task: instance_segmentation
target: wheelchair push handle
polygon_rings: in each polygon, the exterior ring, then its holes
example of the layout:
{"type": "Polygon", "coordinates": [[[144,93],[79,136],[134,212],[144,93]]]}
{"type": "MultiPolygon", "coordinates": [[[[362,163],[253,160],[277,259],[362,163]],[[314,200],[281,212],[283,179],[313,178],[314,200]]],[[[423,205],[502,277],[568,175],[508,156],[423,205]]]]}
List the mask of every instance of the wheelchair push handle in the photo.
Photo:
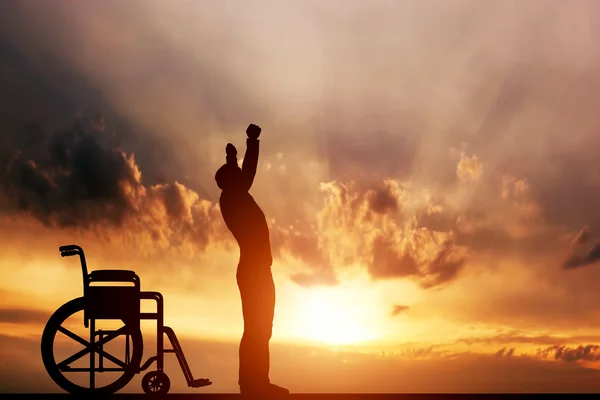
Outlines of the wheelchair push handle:
{"type": "Polygon", "coordinates": [[[84,251],[80,246],[72,244],[73,245],[68,245],[60,246],[59,249],[62,257],[66,257],[70,256],[79,255],[81,263],[84,285],[85,287],[85,282],[88,274],[87,267],[85,259],[84,251]]]}
{"type": "Polygon", "coordinates": [[[65,257],[66,256],[70,256],[79,254],[79,252],[83,253],[83,249],[79,246],[75,245],[65,245],[59,247],[59,251],[61,252],[61,256],[65,257]]]}

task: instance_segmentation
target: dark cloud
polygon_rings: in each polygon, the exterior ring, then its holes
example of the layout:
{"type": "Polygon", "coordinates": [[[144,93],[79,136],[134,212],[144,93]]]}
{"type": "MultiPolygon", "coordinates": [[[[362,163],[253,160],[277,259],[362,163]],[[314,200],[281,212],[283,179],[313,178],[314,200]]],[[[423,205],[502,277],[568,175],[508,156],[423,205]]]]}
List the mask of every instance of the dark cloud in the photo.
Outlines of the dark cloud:
{"type": "Polygon", "coordinates": [[[574,239],[574,243],[577,244],[582,245],[586,243],[591,236],[591,234],[588,227],[587,226],[583,228],[579,231],[579,232],[574,239]]]}
{"type": "Polygon", "coordinates": [[[548,357],[567,362],[586,361],[600,361],[600,346],[591,344],[586,345],[582,345],[575,347],[570,347],[563,345],[556,345],[548,347],[547,348],[538,350],[537,355],[540,357],[548,357]]]}
{"type": "Polygon", "coordinates": [[[589,341],[600,340],[600,337],[594,336],[571,336],[565,337],[550,335],[528,335],[524,332],[516,331],[513,331],[487,337],[480,337],[462,338],[456,341],[458,343],[462,343],[470,345],[491,344],[534,344],[551,346],[562,345],[585,342],[589,341]]]}
{"type": "Polygon", "coordinates": [[[436,257],[426,268],[424,274],[425,278],[422,284],[423,288],[430,288],[440,286],[456,279],[466,262],[466,256],[459,254],[453,254],[456,248],[454,243],[448,239],[443,245],[442,249],[436,257]]]}
{"type": "Polygon", "coordinates": [[[391,315],[392,317],[395,316],[399,315],[408,310],[411,307],[404,305],[394,305],[392,310],[391,315]]]}
{"type": "MultiPolygon", "coordinates": [[[[0,74],[0,149],[21,149],[29,147],[33,139],[47,139],[42,136],[70,125],[75,115],[87,126],[104,134],[101,140],[112,146],[121,148],[127,152],[136,154],[136,161],[144,173],[144,184],[151,184],[178,181],[193,189],[206,199],[209,195],[195,177],[189,177],[184,168],[183,162],[197,165],[197,160],[189,146],[179,146],[173,140],[147,121],[139,122],[130,118],[125,109],[116,105],[106,94],[107,86],[115,82],[102,82],[78,70],[72,60],[64,58],[63,51],[71,51],[72,47],[62,45],[58,37],[69,29],[65,26],[56,30],[51,27],[56,22],[49,18],[59,10],[49,5],[49,15],[35,33],[23,30],[33,16],[27,14],[32,11],[16,3],[12,5],[2,4],[6,23],[0,29],[0,53],[3,63],[0,74]],[[36,137],[29,135],[22,137],[23,125],[39,130],[36,137]],[[32,38],[49,28],[53,33],[37,41],[32,38]],[[46,42],[46,48],[41,45],[42,40],[46,42]]],[[[166,49],[156,49],[164,62],[166,49]]]]}
{"type": "Polygon", "coordinates": [[[498,357],[510,357],[514,354],[515,348],[506,348],[506,347],[497,351],[495,354],[498,357]]]}
{"type": "Polygon", "coordinates": [[[411,255],[406,253],[399,253],[396,247],[396,242],[391,238],[379,235],[374,238],[372,245],[372,259],[368,266],[368,270],[373,277],[382,278],[395,278],[410,277],[419,275],[419,267],[417,263],[411,255]]]}
{"type": "Polygon", "coordinates": [[[28,215],[51,227],[93,230],[97,233],[110,235],[104,228],[126,230],[138,244],[148,240],[159,248],[178,247],[186,242],[201,250],[212,240],[228,240],[217,206],[210,202],[202,199],[193,191],[178,183],[146,185],[142,182],[142,174],[132,155],[127,155],[119,148],[112,147],[113,143],[103,140],[105,133],[92,128],[81,121],[76,121],[72,126],[49,134],[36,126],[15,133],[28,146],[0,153],[0,193],[3,199],[1,206],[19,215],[28,215]]]}
{"type": "MultiPolygon", "coordinates": [[[[427,289],[442,286],[452,281],[458,276],[466,261],[466,256],[460,254],[451,239],[447,239],[444,243],[438,244],[437,255],[430,261],[418,261],[415,254],[418,250],[399,252],[396,242],[390,238],[379,235],[373,240],[372,259],[368,265],[368,269],[372,277],[377,279],[410,277],[415,278],[419,281],[422,287],[427,289]]],[[[421,231],[425,237],[429,236],[427,232],[421,231]]],[[[431,238],[422,238],[425,242],[431,238]]],[[[414,242],[414,246],[419,245],[414,242]]]]}
{"type": "Polygon", "coordinates": [[[368,194],[368,202],[371,210],[376,213],[380,214],[393,213],[397,211],[399,206],[397,197],[392,191],[391,185],[385,185],[372,190],[368,194]]]}
{"type": "MultiPolygon", "coordinates": [[[[86,132],[82,126],[76,125],[70,129],[56,131],[52,134],[34,138],[36,146],[3,154],[2,172],[0,176],[0,184],[5,195],[11,200],[12,206],[37,218],[47,225],[66,226],[79,226],[86,228],[100,221],[107,221],[113,225],[120,226],[125,215],[134,211],[134,205],[130,202],[123,185],[136,186],[136,170],[123,153],[116,149],[104,149],[92,133],[86,132]]],[[[35,135],[41,131],[37,128],[16,134],[22,136],[35,135]]]]}
{"type": "Polygon", "coordinates": [[[565,268],[569,269],[581,267],[589,265],[596,264],[600,259],[600,242],[598,242],[589,249],[585,255],[581,256],[574,254],[569,257],[563,264],[565,268]]]}

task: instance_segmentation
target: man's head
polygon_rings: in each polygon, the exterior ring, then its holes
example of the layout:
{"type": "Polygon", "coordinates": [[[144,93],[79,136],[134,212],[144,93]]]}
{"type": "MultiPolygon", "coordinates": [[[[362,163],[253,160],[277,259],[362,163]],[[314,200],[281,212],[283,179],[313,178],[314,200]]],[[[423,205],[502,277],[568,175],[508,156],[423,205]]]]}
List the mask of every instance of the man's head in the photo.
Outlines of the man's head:
{"type": "Polygon", "coordinates": [[[229,191],[241,187],[243,177],[242,172],[237,163],[237,149],[230,142],[226,147],[226,164],[225,164],[217,170],[215,177],[216,182],[219,188],[224,191],[229,191]]]}
{"type": "Polygon", "coordinates": [[[231,191],[236,189],[240,187],[242,182],[242,172],[239,166],[230,164],[225,164],[217,170],[215,177],[216,182],[219,188],[223,191],[231,191]]]}

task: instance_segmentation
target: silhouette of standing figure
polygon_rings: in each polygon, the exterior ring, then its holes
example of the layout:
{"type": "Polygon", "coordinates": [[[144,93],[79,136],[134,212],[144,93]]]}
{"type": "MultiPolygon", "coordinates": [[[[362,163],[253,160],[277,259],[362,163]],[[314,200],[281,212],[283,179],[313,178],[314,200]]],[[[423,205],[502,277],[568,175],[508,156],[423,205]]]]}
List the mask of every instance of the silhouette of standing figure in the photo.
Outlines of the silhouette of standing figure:
{"type": "Polygon", "coordinates": [[[237,150],[230,142],[226,147],[226,163],[215,174],[216,183],[222,191],[219,202],[224,221],[238,243],[240,250],[240,257],[236,277],[241,296],[244,330],[239,349],[239,385],[241,394],[279,395],[288,394],[288,390],[270,383],[269,374],[270,363],[269,342],[271,337],[275,303],[275,288],[271,271],[272,259],[268,226],[264,214],[248,191],[251,187],[256,173],[258,161],[260,127],[251,123],[247,129],[247,149],[240,169],[237,162],[237,150]]]}

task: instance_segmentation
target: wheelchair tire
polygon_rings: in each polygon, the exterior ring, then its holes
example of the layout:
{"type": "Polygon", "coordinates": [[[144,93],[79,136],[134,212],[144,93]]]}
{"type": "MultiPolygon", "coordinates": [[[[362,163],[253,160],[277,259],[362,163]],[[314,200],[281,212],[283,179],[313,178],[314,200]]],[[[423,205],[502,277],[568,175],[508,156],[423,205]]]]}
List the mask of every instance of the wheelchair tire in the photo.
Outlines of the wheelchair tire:
{"type": "Polygon", "coordinates": [[[84,310],[85,306],[85,301],[83,297],[79,297],[66,303],[57,310],[50,318],[47,323],[43,332],[41,343],[41,353],[44,365],[48,373],[54,382],[65,391],[72,394],[112,394],[123,388],[139,371],[143,350],[143,341],[141,332],[139,327],[133,328],[125,324],[125,329],[131,338],[132,343],[131,360],[123,370],[123,374],[113,382],[104,386],[91,388],[82,386],[70,381],[60,370],[55,359],[54,350],[55,338],[63,322],[73,315],[84,310]]]}
{"type": "Polygon", "coordinates": [[[165,395],[169,392],[170,388],[170,380],[166,374],[162,371],[151,371],[144,376],[142,380],[142,387],[143,391],[147,394],[154,395],[165,395]]]}

